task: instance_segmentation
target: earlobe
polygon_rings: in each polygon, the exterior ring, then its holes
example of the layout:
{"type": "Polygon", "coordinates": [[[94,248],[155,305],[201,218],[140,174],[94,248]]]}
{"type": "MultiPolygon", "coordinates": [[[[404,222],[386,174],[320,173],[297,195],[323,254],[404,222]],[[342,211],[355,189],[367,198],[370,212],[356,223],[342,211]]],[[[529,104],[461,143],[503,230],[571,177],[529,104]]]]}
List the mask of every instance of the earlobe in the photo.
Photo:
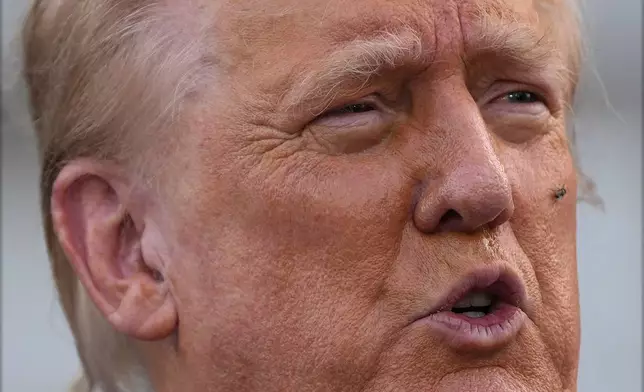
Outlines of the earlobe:
{"type": "Polygon", "coordinates": [[[153,340],[165,338],[174,331],[177,323],[177,311],[167,282],[162,280],[149,266],[157,263],[144,259],[141,247],[144,225],[136,226],[131,218],[144,212],[131,210],[134,206],[144,204],[132,202],[128,183],[118,173],[114,167],[87,160],[78,160],[69,163],[61,170],[54,184],[51,199],[51,210],[54,229],[70,263],[87,292],[104,316],[120,332],[141,340],[153,340]]]}

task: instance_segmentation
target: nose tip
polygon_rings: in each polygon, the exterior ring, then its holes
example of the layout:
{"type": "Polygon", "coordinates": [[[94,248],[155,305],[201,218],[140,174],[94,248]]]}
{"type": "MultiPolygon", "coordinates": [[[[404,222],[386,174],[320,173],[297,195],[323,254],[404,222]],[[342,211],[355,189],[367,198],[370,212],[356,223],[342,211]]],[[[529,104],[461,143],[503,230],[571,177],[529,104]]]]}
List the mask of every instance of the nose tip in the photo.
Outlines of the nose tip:
{"type": "Polygon", "coordinates": [[[474,232],[483,228],[492,229],[502,224],[510,219],[514,211],[514,206],[509,182],[502,170],[495,170],[488,168],[475,167],[458,170],[443,180],[441,184],[427,192],[418,202],[414,210],[414,222],[417,228],[425,233],[438,232],[474,232]]]}

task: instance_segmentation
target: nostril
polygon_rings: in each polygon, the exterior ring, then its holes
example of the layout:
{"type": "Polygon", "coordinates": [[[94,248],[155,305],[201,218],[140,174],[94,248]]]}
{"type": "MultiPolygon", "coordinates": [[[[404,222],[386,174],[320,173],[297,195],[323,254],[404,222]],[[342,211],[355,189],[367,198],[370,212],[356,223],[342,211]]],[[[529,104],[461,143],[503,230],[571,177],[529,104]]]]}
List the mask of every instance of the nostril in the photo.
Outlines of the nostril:
{"type": "Polygon", "coordinates": [[[461,222],[462,222],[463,218],[457,211],[453,209],[449,209],[446,213],[444,213],[439,222],[439,227],[443,228],[448,227],[450,227],[461,222]]]}

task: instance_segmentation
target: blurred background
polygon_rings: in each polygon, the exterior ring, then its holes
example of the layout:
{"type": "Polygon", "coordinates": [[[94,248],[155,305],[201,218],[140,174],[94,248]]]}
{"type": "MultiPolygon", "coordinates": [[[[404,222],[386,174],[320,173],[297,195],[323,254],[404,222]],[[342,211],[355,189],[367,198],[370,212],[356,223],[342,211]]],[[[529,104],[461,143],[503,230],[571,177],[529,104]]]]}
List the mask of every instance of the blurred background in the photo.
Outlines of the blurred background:
{"type": "MultiPolygon", "coordinates": [[[[576,107],[575,127],[579,162],[585,174],[594,180],[604,205],[604,211],[583,203],[579,205],[578,236],[578,252],[582,315],[582,344],[579,383],[579,392],[637,392],[642,390],[642,177],[642,31],[642,5],[640,0],[584,0],[583,12],[588,50],[576,107]]],[[[78,363],[73,342],[59,307],[51,280],[39,215],[38,166],[34,140],[26,120],[25,93],[18,80],[19,63],[15,59],[16,35],[29,0],[2,0],[2,186],[1,190],[2,224],[2,392],[63,392],[77,372],[78,363]]]]}

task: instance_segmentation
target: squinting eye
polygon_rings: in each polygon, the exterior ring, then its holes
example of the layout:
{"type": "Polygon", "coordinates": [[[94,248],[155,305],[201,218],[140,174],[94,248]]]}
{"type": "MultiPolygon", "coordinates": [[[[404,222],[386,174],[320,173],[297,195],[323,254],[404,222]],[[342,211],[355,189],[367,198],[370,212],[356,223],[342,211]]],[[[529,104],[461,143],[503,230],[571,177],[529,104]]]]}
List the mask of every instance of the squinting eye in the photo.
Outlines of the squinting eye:
{"type": "Polygon", "coordinates": [[[369,103],[358,103],[354,104],[350,104],[332,111],[326,114],[329,115],[340,115],[347,114],[362,113],[374,110],[376,110],[375,106],[369,103]]]}
{"type": "Polygon", "coordinates": [[[542,100],[537,94],[526,91],[516,91],[506,94],[504,99],[512,103],[529,103],[542,102],[542,100]]]}
{"type": "Polygon", "coordinates": [[[347,154],[363,151],[379,144],[384,140],[392,129],[395,118],[395,112],[385,105],[379,97],[374,94],[344,105],[338,105],[320,115],[307,124],[305,129],[307,134],[313,135],[312,145],[318,143],[323,152],[334,154],[347,154]]]}

